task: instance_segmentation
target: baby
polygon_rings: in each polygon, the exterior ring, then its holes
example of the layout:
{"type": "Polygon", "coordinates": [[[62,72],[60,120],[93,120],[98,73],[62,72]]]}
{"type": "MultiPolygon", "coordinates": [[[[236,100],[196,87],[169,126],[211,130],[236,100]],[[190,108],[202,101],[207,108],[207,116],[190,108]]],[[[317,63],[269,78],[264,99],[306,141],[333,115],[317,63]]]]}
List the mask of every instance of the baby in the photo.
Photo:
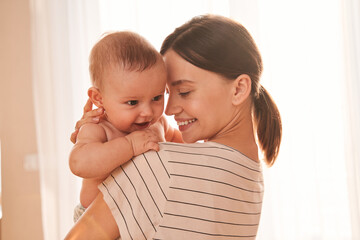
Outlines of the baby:
{"type": "Polygon", "coordinates": [[[167,75],[164,63],[161,56],[151,44],[138,34],[130,32],[116,32],[107,35],[100,40],[93,48],[90,55],[90,64],[89,68],[92,84],[88,91],[88,95],[94,105],[104,110],[104,115],[98,124],[85,124],[79,130],[75,144],[70,154],[69,163],[71,171],[76,175],[83,178],[82,187],[80,195],[80,204],[75,210],[75,221],[96,197],[99,191],[97,187],[113,170],[133,157],[149,150],[159,150],[158,142],[163,140],[181,142],[180,132],[170,127],[163,116],[164,102],[164,95],[167,75]]]}

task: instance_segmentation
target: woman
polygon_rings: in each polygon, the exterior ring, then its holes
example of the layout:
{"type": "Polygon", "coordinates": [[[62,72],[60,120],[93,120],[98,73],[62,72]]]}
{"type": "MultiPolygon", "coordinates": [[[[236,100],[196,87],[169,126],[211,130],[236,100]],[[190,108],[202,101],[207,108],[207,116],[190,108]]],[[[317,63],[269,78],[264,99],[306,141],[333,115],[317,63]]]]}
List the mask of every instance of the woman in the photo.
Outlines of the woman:
{"type": "MultiPolygon", "coordinates": [[[[273,165],[278,155],[281,139],[281,120],[277,107],[268,93],[259,83],[262,67],[261,56],[251,36],[243,26],[225,17],[209,15],[194,18],[177,29],[165,39],[161,49],[168,73],[169,100],[165,111],[166,115],[174,115],[185,142],[192,144],[160,143],[160,152],[147,152],[117,169],[100,187],[102,193],[97,198],[84,215],[68,234],[67,239],[113,239],[120,235],[122,239],[255,239],[260,218],[263,193],[263,182],[261,166],[258,155],[258,143],[264,156],[265,163],[269,166],[273,165]],[[202,139],[204,143],[194,143],[202,139]]],[[[90,116],[79,123],[91,120],[90,116]]],[[[84,116],[95,115],[93,111],[84,116]]]]}

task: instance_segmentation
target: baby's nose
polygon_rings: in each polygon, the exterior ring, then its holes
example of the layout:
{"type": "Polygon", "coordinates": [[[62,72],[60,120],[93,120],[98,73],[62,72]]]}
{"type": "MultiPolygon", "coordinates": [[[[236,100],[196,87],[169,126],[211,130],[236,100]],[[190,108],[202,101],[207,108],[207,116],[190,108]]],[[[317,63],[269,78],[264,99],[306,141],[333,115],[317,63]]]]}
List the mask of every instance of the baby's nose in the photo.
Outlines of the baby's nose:
{"type": "Polygon", "coordinates": [[[149,117],[153,116],[153,112],[154,112],[150,104],[144,104],[144,105],[141,110],[140,116],[145,117],[149,117]]]}

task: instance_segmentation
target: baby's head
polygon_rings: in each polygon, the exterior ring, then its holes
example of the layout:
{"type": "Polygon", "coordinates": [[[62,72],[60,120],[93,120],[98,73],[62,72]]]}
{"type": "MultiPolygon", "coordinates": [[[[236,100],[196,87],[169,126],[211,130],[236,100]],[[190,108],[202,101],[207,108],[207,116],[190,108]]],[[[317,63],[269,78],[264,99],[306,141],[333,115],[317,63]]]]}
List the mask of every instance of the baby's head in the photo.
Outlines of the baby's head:
{"type": "Polygon", "coordinates": [[[119,130],[126,133],[146,128],[158,120],[163,113],[164,105],[164,95],[166,80],[166,70],[161,56],[151,44],[138,34],[124,31],[111,33],[103,37],[93,48],[90,55],[90,64],[89,68],[92,84],[93,86],[88,90],[88,94],[94,104],[98,107],[103,107],[108,121],[119,130]]]}

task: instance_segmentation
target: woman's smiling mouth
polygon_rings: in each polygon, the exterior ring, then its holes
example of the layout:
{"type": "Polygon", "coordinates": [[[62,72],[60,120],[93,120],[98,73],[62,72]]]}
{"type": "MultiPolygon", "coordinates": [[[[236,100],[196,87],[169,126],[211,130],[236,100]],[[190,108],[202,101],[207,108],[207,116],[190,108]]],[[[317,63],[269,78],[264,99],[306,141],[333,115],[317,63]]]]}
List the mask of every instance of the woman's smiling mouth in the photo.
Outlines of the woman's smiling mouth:
{"type": "Polygon", "coordinates": [[[195,118],[194,119],[184,120],[176,120],[177,122],[178,127],[179,125],[179,130],[182,131],[184,131],[190,127],[192,123],[193,123],[198,120],[195,118]]]}

